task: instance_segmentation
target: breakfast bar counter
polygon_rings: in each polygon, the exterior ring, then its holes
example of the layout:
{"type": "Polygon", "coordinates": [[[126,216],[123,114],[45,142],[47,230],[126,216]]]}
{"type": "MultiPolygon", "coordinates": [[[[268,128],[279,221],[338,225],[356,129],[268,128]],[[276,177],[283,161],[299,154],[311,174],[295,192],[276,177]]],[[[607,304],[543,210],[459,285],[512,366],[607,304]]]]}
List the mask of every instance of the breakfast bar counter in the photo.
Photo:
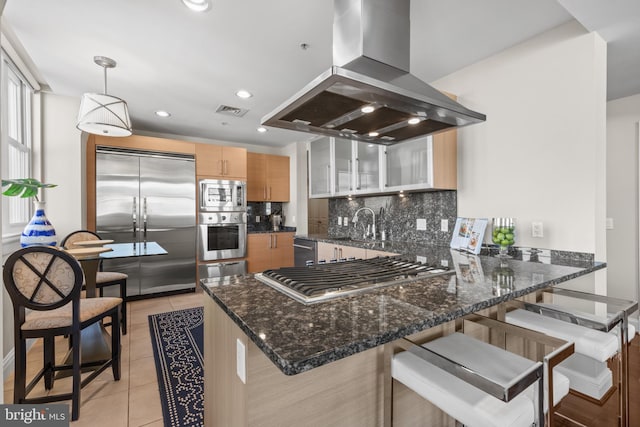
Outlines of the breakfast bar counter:
{"type": "Polygon", "coordinates": [[[606,266],[588,254],[523,249],[513,252],[507,260],[487,249],[477,257],[439,246],[401,244],[394,247],[388,244],[386,248],[373,248],[397,253],[401,250],[404,257],[448,267],[452,273],[379,288],[358,294],[314,304],[305,305],[259,281],[252,275],[202,280],[205,310],[205,406],[215,409],[205,413],[205,425],[276,425],[280,422],[299,422],[310,411],[322,422],[350,425],[384,425],[383,404],[386,392],[379,375],[384,369],[384,344],[448,323],[465,315],[483,310],[515,298],[589,274],[606,266]],[[324,396],[308,407],[302,402],[319,394],[324,396]],[[291,411],[291,400],[299,402],[300,408],[291,411]],[[338,402],[345,399],[352,403],[342,408],[338,402]],[[326,411],[339,413],[338,418],[331,418],[326,411]],[[336,392],[340,393],[332,399],[323,394],[336,392]],[[244,409],[233,410],[234,405],[241,405],[244,409]],[[278,396],[279,391],[289,396],[278,396]]]}

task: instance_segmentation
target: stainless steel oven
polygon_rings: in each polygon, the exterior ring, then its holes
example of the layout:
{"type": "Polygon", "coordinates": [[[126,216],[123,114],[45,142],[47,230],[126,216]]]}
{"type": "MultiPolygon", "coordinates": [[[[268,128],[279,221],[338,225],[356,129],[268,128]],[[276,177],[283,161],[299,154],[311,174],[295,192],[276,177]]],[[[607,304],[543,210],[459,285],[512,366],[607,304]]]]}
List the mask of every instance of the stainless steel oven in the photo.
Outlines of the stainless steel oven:
{"type": "Polygon", "coordinates": [[[245,257],[246,253],[246,237],[247,231],[246,216],[246,212],[243,211],[239,212],[199,212],[198,238],[199,256],[200,261],[206,261],[245,257]]]}
{"type": "Polygon", "coordinates": [[[199,188],[200,192],[199,203],[201,212],[223,212],[246,211],[246,200],[245,195],[246,183],[243,181],[219,180],[204,179],[199,181],[199,188]]]}

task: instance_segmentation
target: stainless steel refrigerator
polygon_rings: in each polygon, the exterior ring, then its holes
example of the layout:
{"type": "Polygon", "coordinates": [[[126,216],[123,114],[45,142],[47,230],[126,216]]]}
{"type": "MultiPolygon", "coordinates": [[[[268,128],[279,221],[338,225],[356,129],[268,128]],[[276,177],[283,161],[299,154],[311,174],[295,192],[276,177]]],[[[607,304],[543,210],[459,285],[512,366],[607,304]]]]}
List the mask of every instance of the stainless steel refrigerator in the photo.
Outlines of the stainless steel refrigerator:
{"type": "Polygon", "coordinates": [[[166,250],[168,254],[124,259],[104,260],[104,271],[118,271],[128,274],[127,287],[128,296],[148,296],[158,293],[196,288],[196,205],[195,162],[193,156],[123,150],[104,147],[98,147],[96,155],[96,230],[103,239],[113,239],[116,243],[155,241],[166,250]]]}

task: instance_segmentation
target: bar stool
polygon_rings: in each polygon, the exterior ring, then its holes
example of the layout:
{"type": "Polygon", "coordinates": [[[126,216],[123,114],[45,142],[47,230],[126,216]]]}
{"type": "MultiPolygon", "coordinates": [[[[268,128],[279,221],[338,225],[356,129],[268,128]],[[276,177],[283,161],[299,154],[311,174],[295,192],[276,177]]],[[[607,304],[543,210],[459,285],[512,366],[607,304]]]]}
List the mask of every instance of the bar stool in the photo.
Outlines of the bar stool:
{"type": "Polygon", "coordinates": [[[570,379],[572,392],[583,397],[590,398],[601,404],[608,396],[606,392],[613,384],[611,371],[607,367],[607,361],[617,359],[619,368],[619,402],[621,425],[628,426],[628,342],[635,332],[628,326],[628,315],[637,310],[637,302],[622,300],[604,296],[558,288],[553,288],[541,291],[537,297],[539,302],[530,302],[514,301],[507,304],[512,310],[506,312],[505,321],[512,324],[539,331],[575,343],[575,354],[557,368],[570,379]],[[586,312],[586,307],[591,306],[594,313],[586,312]]]}
{"type": "Polygon", "coordinates": [[[526,336],[530,340],[535,338],[544,345],[550,345],[557,348],[541,361],[533,361],[462,333],[456,332],[419,345],[407,339],[403,339],[405,350],[392,356],[391,369],[392,377],[461,423],[471,426],[519,426],[544,425],[545,412],[550,412],[569,391],[569,380],[552,368],[573,353],[573,344],[509,325],[481,316],[475,315],[464,319],[505,331],[526,336]]]}
{"type": "MultiPolygon", "coordinates": [[[[105,287],[114,286],[119,286],[119,295],[123,300],[121,315],[122,334],[127,335],[127,310],[126,306],[127,300],[127,283],[128,275],[123,273],[117,272],[102,271],[102,263],[100,263],[100,267],[96,277],[96,287],[100,292],[100,296],[103,296],[105,287]]],[[[100,240],[100,236],[95,232],[88,230],[77,230],[67,235],[61,242],[61,246],[67,249],[72,249],[76,247],[75,242],[96,240],[100,240]]]]}

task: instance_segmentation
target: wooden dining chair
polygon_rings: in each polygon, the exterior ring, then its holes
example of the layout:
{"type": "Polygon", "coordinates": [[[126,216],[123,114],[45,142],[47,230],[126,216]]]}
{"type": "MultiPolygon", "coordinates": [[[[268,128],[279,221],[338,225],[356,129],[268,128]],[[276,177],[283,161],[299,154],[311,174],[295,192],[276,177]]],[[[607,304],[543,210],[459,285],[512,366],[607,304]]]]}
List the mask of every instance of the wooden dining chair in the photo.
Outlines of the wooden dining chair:
{"type": "MultiPolygon", "coordinates": [[[[99,291],[100,296],[104,295],[103,288],[111,286],[119,286],[120,290],[119,295],[123,300],[121,315],[122,334],[127,335],[127,283],[128,275],[123,273],[117,272],[102,271],[102,261],[100,264],[96,279],[96,287],[99,291]]],[[[101,240],[100,236],[95,232],[88,230],[77,230],[67,235],[61,242],[61,246],[67,249],[71,249],[79,247],[74,243],[82,241],[101,240]]]]}
{"type": "Polygon", "coordinates": [[[15,351],[14,404],[36,404],[68,400],[72,400],[72,420],[79,419],[81,389],[111,365],[115,381],[120,380],[120,333],[119,316],[122,299],[117,297],[80,298],[84,272],[77,260],[63,251],[49,246],[33,246],[18,250],[9,256],[3,268],[4,285],[12,301],[14,314],[14,347],[15,351]],[[109,359],[85,363],[81,362],[81,330],[108,317],[111,317],[112,329],[111,353],[109,359]],[[72,370],[72,393],[59,393],[38,397],[27,397],[43,377],[46,391],[53,389],[56,372],[72,370]],[[27,383],[27,339],[43,338],[43,368],[27,383]],[[56,364],[55,355],[55,336],[70,336],[73,343],[70,349],[70,363],[56,364]],[[81,380],[82,369],[96,369],[81,380]]]}

